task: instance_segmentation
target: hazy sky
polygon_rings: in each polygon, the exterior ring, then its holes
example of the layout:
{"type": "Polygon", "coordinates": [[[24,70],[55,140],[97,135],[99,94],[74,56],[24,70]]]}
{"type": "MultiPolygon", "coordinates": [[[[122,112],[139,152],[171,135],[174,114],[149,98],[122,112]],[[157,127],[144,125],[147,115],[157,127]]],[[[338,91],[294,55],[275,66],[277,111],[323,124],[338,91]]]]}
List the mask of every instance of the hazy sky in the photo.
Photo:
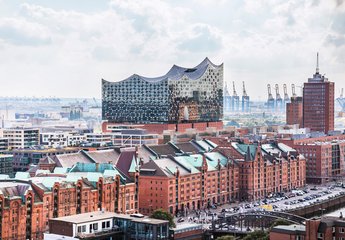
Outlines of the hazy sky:
{"type": "Polygon", "coordinates": [[[113,81],[122,80],[134,73],[150,77],[160,76],[166,73],[173,64],[188,67],[194,67],[207,56],[216,64],[224,63],[225,71],[224,80],[230,82],[235,81],[238,93],[242,93],[242,80],[246,83],[247,91],[253,99],[267,99],[266,84],[280,84],[282,93],[282,83],[287,83],[290,96],[292,82],[300,86],[315,72],[316,52],[320,51],[320,72],[336,83],[336,97],[345,85],[345,0],[173,0],[169,1],[147,0],[30,0],[26,1],[12,0],[0,0],[0,96],[24,96],[101,97],[101,78],[113,81]]]}

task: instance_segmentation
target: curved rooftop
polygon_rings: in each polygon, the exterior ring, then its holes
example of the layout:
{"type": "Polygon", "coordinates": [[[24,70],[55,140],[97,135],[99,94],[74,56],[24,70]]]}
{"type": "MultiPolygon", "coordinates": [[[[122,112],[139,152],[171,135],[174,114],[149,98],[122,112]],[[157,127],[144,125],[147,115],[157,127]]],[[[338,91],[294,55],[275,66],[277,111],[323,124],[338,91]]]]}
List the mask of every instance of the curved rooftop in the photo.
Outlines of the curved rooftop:
{"type": "MultiPolygon", "coordinates": [[[[165,80],[178,80],[184,77],[186,77],[191,80],[196,80],[200,78],[205,72],[210,65],[213,68],[218,68],[222,66],[224,64],[218,65],[216,65],[213,63],[206,57],[201,63],[196,66],[192,68],[187,68],[176,65],[173,65],[171,69],[164,75],[159,77],[149,78],[151,77],[146,77],[136,74],[134,74],[127,78],[123,80],[119,81],[120,82],[126,81],[134,78],[135,77],[145,81],[153,83],[158,82],[165,80]]],[[[104,81],[109,82],[109,81],[102,79],[102,81],[104,81]]],[[[113,83],[117,83],[119,82],[115,82],[113,83]]]]}

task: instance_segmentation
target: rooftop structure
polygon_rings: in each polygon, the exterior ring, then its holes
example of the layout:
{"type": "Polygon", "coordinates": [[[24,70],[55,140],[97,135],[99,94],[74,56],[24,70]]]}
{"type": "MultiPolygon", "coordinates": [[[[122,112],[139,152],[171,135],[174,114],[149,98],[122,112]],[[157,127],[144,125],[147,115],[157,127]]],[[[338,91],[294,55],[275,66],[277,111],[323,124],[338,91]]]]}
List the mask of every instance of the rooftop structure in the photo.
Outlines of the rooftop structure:
{"type": "Polygon", "coordinates": [[[140,218],[132,217],[128,215],[118,214],[110,212],[97,211],[99,212],[93,212],[64,217],[57,218],[49,220],[50,232],[51,233],[59,234],[64,236],[77,237],[80,239],[98,239],[102,238],[127,239],[131,239],[160,240],[169,239],[169,222],[165,220],[161,220],[150,218],[140,218]]]}
{"type": "Polygon", "coordinates": [[[148,78],[135,74],[122,81],[116,82],[109,82],[102,79],[102,113],[103,119],[113,122],[148,123],[177,123],[185,121],[188,122],[204,122],[221,121],[223,114],[223,65],[215,65],[207,58],[194,68],[186,68],[175,65],[164,76],[153,78],[148,78]]]}

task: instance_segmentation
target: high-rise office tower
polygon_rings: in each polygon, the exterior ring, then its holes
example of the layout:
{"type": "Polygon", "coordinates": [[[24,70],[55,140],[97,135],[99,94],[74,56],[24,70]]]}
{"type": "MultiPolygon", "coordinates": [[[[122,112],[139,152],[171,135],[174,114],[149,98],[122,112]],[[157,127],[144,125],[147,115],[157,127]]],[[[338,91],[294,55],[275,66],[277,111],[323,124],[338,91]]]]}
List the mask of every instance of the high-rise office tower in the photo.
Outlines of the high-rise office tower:
{"type": "Polygon", "coordinates": [[[319,73],[319,57],[317,53],[317,63],[316,72],[313,77],[308,79],[308,82],[304,83],[303,94],[303,124],[305,128],[309,128],[313,131],[318,131],[326,133],[330,131],[334,130],[334,82],[330,82],[325,76],[319,73]]]}

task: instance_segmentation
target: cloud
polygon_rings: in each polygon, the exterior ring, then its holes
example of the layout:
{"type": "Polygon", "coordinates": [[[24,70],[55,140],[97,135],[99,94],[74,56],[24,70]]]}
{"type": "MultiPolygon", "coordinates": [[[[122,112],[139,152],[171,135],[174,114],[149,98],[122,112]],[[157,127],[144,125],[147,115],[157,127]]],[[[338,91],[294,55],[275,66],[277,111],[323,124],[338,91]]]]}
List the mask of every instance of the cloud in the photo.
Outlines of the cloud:
{"type": "Polygon", "coordinates": [[[206,25],[199,24],[194,26],[189,30],[184,35],[186,39],[181,42],[179,46],[180,49],[185,50],[192,52],[212,52],[220,50],[222,47],[222,40],[220,36],[217,36],[217,33],[215,32],[207,25],[206,25]]]}
{"type": "Polygon", "coordinates": [[[326,42],[335,46],[336,47],[338,47],[345,46],[345,37],[342,35],[333,35],[329,34],[326,39],[326,42]]]}
{"type": "Polygon", "coordinates": [[[51,39],[49,35],[49,31],[43,26],[39,24],[28,22],[23,19],[16,19],[6,18],[4,19],[0,19],[0,39],[2,39],[6,42],[11,44],[20,45],[38,46],[42,45],[51,44],[51,39]]]}
{"type": "Polygon", "coordinates": [[[5,79],[10,79],[1,87],[15,95],[45,91],[47,95],[84,96],[100,96],[100,79],[118,80],[123,79],[134,73],[149,76],[156,76],[164,74],[172,64],[194,66],[207,56],[216,64],[225,63],[225,77],[227,81],[237,80],[246,82],[248,92],[253,98],[266,97],[266,84],[284,83],[301,85],[306,78],[314,71],[315,53],[319,50],[322,57],[323,69],[327,70],[329,76],[341,76],[343,72],[344,43],[345,25],[343,11],[345,4],[336,0],[332,2],[316,0],[237,0],[216,2],[208,0],[197,1],[121,0],[111,0],[107,4],[97,2],[96,10],[86,11],[69,5],[64,8],[62,3],[57,7],[34,0],[18,6],[0,0],[0,4],[14,12],[0,13],[0,70],[5,79]],[[16,88],[15,82],[23,83],[24,88],[16,88]],[[40,86],[49,85],[48,89],[40,86]]]}

